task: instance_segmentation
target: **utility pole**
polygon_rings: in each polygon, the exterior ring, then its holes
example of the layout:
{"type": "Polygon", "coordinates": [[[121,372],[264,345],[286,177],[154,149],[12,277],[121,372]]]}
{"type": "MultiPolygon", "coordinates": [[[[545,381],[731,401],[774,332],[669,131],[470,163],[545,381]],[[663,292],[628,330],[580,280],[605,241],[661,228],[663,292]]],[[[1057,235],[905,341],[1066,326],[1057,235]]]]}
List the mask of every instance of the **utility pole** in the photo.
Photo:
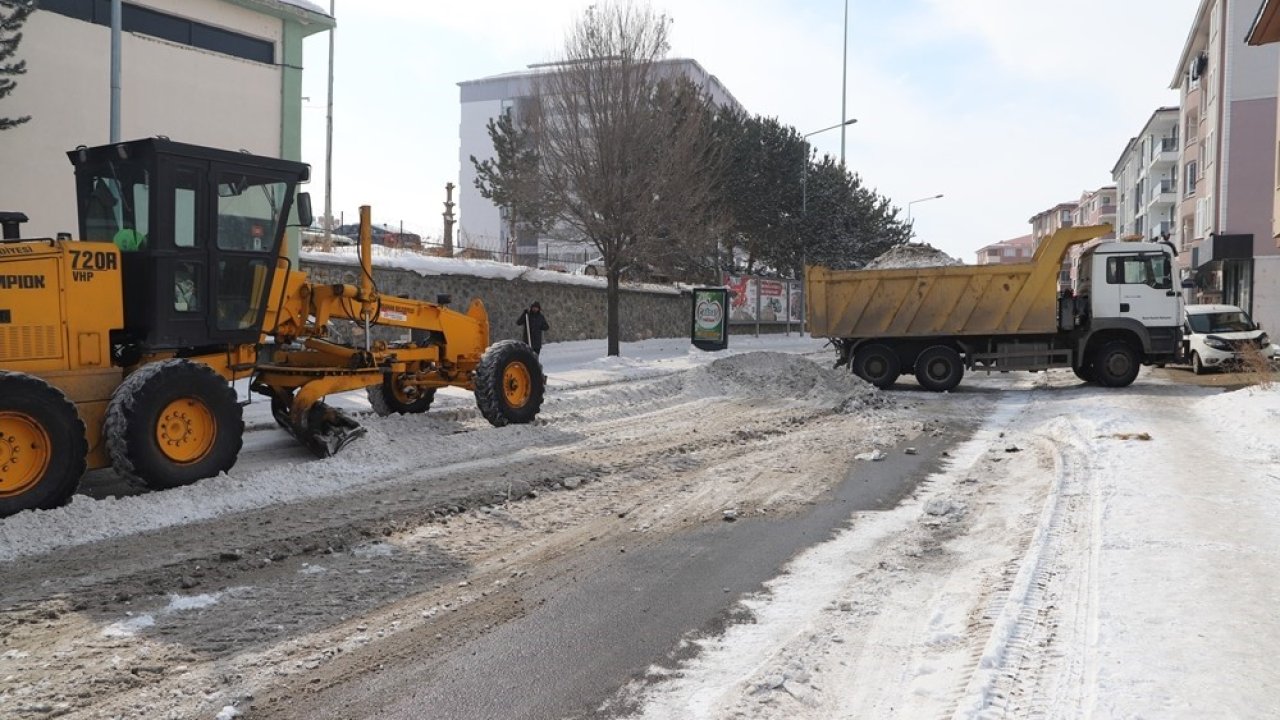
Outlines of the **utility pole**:
{"type": "MultiPolygon", "coordinates": [[[[848,118],[847,107],[847,69],[848,63],[847,59],[848,47],[848,0],[845,0],[844,11],[843,63],[842,68],[842,107],[840,116],[843,118],[848,118]]],[[[846,159],[846,127],[841,127],[841,164],[842,168],[846,166],[845,157],[846,159]]]]}
{"type": "MultiPolygon", "coordinates": [[[[328,82],[326,128],[325,204],[325,214],[326,222],[323,247],[326,252],[332,250],[332,155],[333,119],[334,56],[335,43],[334,39],[335,27],[329,30],[328,82]]],[[[336,0],[330,0],[330,17],[336,17],[335,9],[336,0]]]]}
{"type": "Polygon", "coordinates": [[[453,257],[453,233],[455,221],[455,216],[453,210],[456,204],[452,201],[452,194],[455,186],[452,182],[448,182],[445,187],[446,191],[445,211],[443,215],[444,221],[443,248],[447,257],[453,257]]]}
{"type": "Polygon", "coordinates": [[[110,143],[114,144],[121,141],[121,84],[122,64],[121,60],[122,24],[122,0],[112,0],[111,11],[110,104],[110,143]]]}

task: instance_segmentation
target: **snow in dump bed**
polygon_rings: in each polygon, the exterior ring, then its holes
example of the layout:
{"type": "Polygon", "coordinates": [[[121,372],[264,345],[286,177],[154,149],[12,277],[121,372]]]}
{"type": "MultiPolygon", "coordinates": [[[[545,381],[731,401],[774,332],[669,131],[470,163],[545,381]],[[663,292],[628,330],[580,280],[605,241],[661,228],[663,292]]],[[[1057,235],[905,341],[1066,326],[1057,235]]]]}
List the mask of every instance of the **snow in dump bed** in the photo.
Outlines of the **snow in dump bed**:
{"type": "Polygon", "coordinates": [[[928,244],[909,244],[896,247],[877,257],[866,265],[865,269],[898,269],[964,265],[962,261],[952,257],[928,244]]]}

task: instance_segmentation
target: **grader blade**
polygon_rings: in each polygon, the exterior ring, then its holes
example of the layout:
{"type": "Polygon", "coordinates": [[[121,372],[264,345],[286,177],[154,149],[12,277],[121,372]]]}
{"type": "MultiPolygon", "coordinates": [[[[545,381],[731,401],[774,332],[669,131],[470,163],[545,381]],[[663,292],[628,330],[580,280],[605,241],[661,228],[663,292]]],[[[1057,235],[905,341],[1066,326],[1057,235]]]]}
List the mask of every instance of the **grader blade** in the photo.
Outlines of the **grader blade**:
{"type": "Polygon", "coordinates": [[[290,432],[319,458],[326,458],[336,454],[348,444],[365,435],[367,431],[348,415],[337,409],[322,402],[316,402],[305,412],[303,424],[299,425],[290,421],[286,426],[290,432]]]}

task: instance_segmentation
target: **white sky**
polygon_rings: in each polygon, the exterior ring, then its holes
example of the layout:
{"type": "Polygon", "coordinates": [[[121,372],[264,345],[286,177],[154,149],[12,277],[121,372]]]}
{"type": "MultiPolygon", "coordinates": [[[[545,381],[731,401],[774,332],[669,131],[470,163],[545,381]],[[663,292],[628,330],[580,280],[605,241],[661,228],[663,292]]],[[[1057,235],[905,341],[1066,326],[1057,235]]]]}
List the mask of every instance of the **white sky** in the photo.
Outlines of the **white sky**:
{"type": "MultiPolygon", "coordinates": [[[[848,166],[905,209],[908,201],[942,193],[946,197],[913,206],[919,238],[971,263],[979,246],[1028,233],[1032,214],[1111,182],[1110,171],[1128,141],[1156,107],[1178,101],[1168,85],[1197,6],[1196,0],[1078,0],[1069,4],[1017,0],[849,0],[848,116],[860,121],[848,129],[846,155],[848,166]]],[[[445,182],[458,182],[459,81],[518,70],[556,56],[565,29],[589,3],[582,0],[481,0],[446,5],[418,0],[337,1],[334,209],[350,220],[360,204],[372,204],[376,221],[439,236],[445,182]]],[[[670,0],[653,4],[674,17],[674,55],[694,58],[719,78],[750,112],[774,116],[805,133],[840,122],[842,0],[670,0]]],[[[328,37],[324,34],[307,39],[303,155],[315,168],[312,190],[318,213],[323,206],[324,106],[328,37]]],[[[840,155],[839,130],[809,138],[818,151],[840,155]]]]}

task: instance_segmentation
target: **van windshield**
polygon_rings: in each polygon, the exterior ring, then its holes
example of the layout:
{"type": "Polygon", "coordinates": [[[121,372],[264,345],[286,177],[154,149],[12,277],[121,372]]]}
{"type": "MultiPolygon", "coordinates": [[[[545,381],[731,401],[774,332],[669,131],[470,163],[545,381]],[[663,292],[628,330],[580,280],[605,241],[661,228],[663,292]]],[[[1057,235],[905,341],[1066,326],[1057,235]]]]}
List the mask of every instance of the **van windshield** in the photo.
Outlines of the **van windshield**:
{"type": "Polygon", "coordinates": [[[1203,334],[1218,332],[1234,332],[1249,331],[1254,329],[1253,323],[1247,313],[1238,310],[1197,314],[1188,314],[1188,320],[1193,332],[1203,334]]]}

